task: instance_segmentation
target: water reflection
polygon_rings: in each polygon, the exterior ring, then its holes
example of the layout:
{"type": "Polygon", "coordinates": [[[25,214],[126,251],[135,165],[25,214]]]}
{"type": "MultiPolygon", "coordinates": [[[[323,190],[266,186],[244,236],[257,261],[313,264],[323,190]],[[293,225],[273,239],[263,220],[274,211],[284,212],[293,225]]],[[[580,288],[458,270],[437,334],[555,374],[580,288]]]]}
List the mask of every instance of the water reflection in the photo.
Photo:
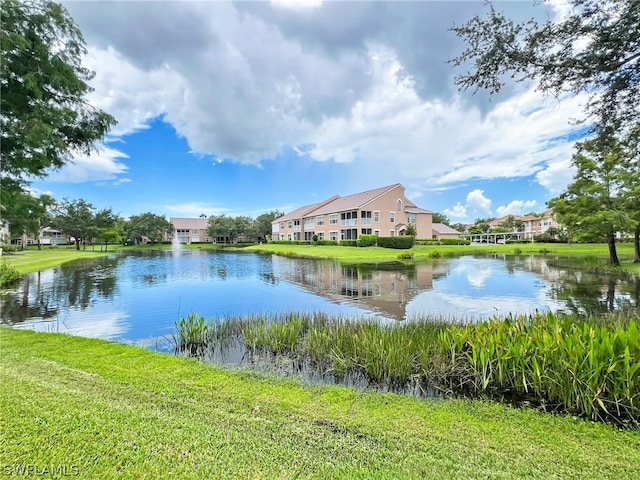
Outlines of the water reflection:
{"type": "Polygon", "coordinates": [[[179,257],[169,252],[144,252],[75,263],[25,276],[17,289],[0,294],[1,321],[5,323],[41,330],[70,332],[78,335],[152,343],[169,335],[175,320],[194,311],[208,318],[259,313],[274,313],[290,311],[315,311],[359,317],[373,315],[389,319],[402,320],[417,315],[434,314],[475,319],[497,314],[547,310],[575,312],[602,312],[627,308],[637,308],[640,303],[640,279],[591,274],[567,267],[555,267],[549,259],[537,257],[470,256],[409,265],[346,265],[327,260],[295,259],[275,256],[204,251],[183,251],[179,257]]]}

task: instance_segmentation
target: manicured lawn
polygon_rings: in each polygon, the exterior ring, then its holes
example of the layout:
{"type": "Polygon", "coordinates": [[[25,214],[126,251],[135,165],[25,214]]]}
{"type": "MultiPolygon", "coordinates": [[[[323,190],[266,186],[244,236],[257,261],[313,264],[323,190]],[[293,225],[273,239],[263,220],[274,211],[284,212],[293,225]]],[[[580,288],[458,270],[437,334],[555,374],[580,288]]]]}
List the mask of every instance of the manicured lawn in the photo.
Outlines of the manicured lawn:
{"type": "Polygon", "coordinates": [[[45,247],[40,252],[35,248],[10,254],[3,253],[2,260],[15,267],[19,272],[24,274],[54,267],[70,261],[95,258],[108,255],[114,253],[113,251],[104,252],[100,252],[98,247],[95,251],[89,250],[84,250],[76,251],[74,247],[60,246],[53,248],[45,247]]]}
{"type": "MultiPolygon", "coordinates": [[[[526,255],[595,256],[607,260],[608,250],[606,244],[519,244],[514,245],[458,246],[453,245],[431,246],[415,246],[409,250],[414,256],[414,260],[426,260],[437,257],[490,253],[512,255],[517,253],[526,255]]],[[[399,254],[405,251],[374,247],[361,248],[337,246],[286,245],[278,244],[263,244],[242,248],[226,247],[233,251],[258,252],[292,256],[333,259],[346,263],[374,263],[397,262],[399,254]]],[[[53,267],[72,260],[94,258],[119,252],[170,249],[172,245],[159,244],[155,245],[131,246],[109,245],[109,252],[100,252],[100,247],[96,246],[94,251],[89,249],[77,251],[73,247],[63,246],[52,248],[46,247],[39,251],[33,247],[26,251],[2,256],[2,260],[14,266],[21,273],[27,273],[53,267]]],[[[629,243],[618,244],[618,253],[625,269],[633,273],[640,274],[640,264],[633,264],[633,244],[629,243]]],[[[182,249],[200,249],[213,250],[220,249],[221,245],[211,244],[182,245],[182,249]]]]}
{"type": "Polygon", "coordinates": [[[640,431],[621,431],[612,426],[476,401],[429,401],[389,394],[364,393],[341,387],[303,386],[291,380],[272,379],[255,374],[224,371],[195,361],[151,352],[140,348],[76,337],[0,328],[0,430],[0,465],[4,472],[22,465],[75,468],[81,478],[409,478],[640,478],[640,431]]]}
{"type": "MultiPolygon", "coordinates": [[[[437,256],[451,256],[486,253],[512,255],[517,254],[532,255],[583,256],[594,256],[608,259],[608,248],[606,244],[512,244],[505,245],[460,246],[454,245],[415,246],[409,250],[414,256],[414,260],[428,259],[437,256]]],[[[376,262],[397,261],[399,254],[404,250],[395,250],[376,247],[361,248],[340,246],[269,244],[263,244],[245,248],[244,251],[251,251],[320,258],[330,258],[343,262],[376,262]]],[[[622,243],[617,245],[618,253],[621,260],[625,262],[625,267],[632,265],[633,255],[633,243],[622,243]]]]}

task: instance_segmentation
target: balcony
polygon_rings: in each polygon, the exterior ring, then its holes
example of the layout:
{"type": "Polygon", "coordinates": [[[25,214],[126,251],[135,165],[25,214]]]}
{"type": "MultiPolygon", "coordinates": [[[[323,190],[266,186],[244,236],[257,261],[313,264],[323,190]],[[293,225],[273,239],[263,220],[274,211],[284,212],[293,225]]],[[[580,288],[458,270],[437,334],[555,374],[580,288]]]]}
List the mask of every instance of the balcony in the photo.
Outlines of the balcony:
{"type": "Polygon", "coordinates": [[[341,225],[344,226],[357,226],[357,219],[345,219],[341,220],[341,225]]]}

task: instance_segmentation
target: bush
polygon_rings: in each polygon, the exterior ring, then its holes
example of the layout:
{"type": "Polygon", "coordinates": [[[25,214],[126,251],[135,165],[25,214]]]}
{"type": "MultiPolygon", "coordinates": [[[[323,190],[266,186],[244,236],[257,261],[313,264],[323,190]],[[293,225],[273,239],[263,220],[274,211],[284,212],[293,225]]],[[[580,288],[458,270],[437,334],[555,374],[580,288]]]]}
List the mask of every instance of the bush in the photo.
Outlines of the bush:
{"type": "Polygon", "coordinates": [[[274,244],[295,245],[310,245],[312,241],[308,241],[288,240],[272,240],[268,243],[274,244]]]}
{"type": "Polygon", "coordinates": [[[10,285],[16,282],[22,275],[11,265],[3,261],[0,265],[0,287],[5,287],[10,285]]]}
{"type": "Polygon", "coordinates": [[[315,243],[318,245],[328,245],[333,246],[338,245],[338,242],[335,240],[319,240],[315,243]]]}
{"type": "Polygon", "coordinates": [[[357,246],[360,247],[366,247],[375,246],[377,245],[378,235],[363,234],[361,235],[360,235],[357,241],[357,246]]]}
{"type": "Polygon", "coordinates": [[[393,237],[379,237],[377,242],[378,246],[386,248],[401,249],[407,249],[411,248],[414,244],[415,236],[395,236],[393,237]]]}
{"type": "Polygon", "coordinates": [[[357,241],[358,240],[341,240],[340,243],[341,246],[345,246],[354,247],[358,246],[357,241]]]}
{"type": "Polygon", "coordinates": [[[436,245],[440,244],[438,240],[436,239],[415,239],[414,244],[415,245],[436,245]]]}
{"type": "Polygon", "coordinates": [[[400,260],[410,260],[414,258],[414,253],[410,251],[405,251],[407,252],[402,252],[397,255],[397,258],[400,260]]]}
{"type": "Polygon", "coordinates": [[[470,245],[470,241],[465,239],[457,238],[445,238],[440,240],[440,244],[443,245],[470,245]]]}

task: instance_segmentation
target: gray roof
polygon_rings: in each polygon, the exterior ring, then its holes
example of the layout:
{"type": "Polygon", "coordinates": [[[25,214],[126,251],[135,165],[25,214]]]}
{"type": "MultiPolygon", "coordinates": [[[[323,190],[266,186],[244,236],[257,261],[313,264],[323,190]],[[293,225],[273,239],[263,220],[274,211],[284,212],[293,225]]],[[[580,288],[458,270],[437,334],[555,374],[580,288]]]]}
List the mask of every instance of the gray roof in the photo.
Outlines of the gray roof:
{"type": "Polygon", "coordinates": [[[433,212],[422,208],[416,207],[409,207],[404,209],[408,213],[425,214],[432,214],[433,212]]]}
{"type": "Polygon", "coordinates": [[[328,199],[314,204],[301,207],[274,220],[272,223],[275,223],[289,220],[300,219],[304,217],[314,210],[329,202],[333,201],[335,199],[340,198],[336,195],[328,199]]]}
{"type": "Polygon", "coordinates": [[[313,215],[322,215],[330,213],[339,212],[358,209],[398,186],[403,187],[398,183],[395,184],[342,197],[339,197],[313,212],[313,215]]]}

